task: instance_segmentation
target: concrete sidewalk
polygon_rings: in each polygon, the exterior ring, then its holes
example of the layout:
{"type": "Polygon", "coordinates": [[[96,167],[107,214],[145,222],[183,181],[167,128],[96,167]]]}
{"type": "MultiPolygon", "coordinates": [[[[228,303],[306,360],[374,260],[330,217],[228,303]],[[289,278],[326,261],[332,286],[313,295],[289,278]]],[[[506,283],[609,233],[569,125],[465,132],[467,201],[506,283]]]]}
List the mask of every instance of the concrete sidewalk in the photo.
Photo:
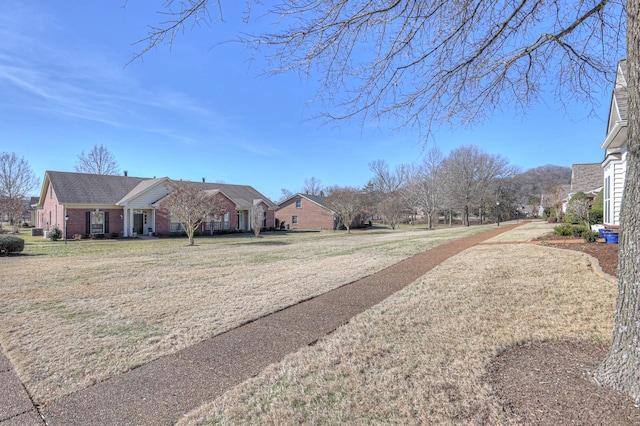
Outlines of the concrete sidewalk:
{"type": "Polygon", "coordinates": [[[54,401],[46,407],[36,407],[4,355],[0,354],[0,425],[150,425],[173,424],[185,414],[220,395],[235,385],[257,374],[270,364],[306,345],[311,344],[377,303],[414,281],[445,260],[475,245],[514,228],[520,224],[510,224],[487,232],[446,243],[410,258],[370,276],[251,322],[171,355],[165,356],[133,370],[54,401]],[[415,264],[421,265],[416,272],[415,264]]]}
{"type": "Polygon", "coordinates": [[[11,364],[0,347],[0,424],[5,425],[43,425],[44,423],[26,390],[17,375],[11,364]]]}

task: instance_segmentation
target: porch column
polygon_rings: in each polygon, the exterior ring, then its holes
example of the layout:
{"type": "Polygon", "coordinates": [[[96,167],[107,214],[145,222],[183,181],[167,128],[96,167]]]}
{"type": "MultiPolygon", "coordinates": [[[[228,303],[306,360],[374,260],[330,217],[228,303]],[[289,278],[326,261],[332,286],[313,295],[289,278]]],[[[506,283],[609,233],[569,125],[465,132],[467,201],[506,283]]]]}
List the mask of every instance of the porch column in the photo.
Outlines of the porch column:
{"type": "Polygon", "coordinates": [[[156,211],[155,209],[154,209],[152,209],[151,212],[151,218],[150,225],[151,227],[153,232],[155,232],[156,211]]]}
{"type": "Polygon", "coordinates": [[[128,215],[129,221],[128,228],[129,236],[133,236],[133,232],[134,216],[134,212],[132,208],[129,208],[128,211],[128,215]]]}
{"type": "Polygon", "coordinates": [[[128,211],[129,209],[125,206],[123,209],[123,237],[128,237],[129,235],[129,216],[128,211]]]}

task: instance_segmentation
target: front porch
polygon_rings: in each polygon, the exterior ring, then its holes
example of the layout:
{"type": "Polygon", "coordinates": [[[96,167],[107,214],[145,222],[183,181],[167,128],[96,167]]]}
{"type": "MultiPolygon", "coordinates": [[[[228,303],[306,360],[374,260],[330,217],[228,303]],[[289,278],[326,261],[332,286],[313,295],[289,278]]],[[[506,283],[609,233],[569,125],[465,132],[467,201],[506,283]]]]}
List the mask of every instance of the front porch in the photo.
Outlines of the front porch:
{"type": "Polygon", "coordinates": [[[131,208],[125,207],[123,211],[124,228],[123,237],[133,237],[145,235],[148,236],[152,236],[155,232],[156,214],[156,210],[152,208],[144,209],[131,208]]]}

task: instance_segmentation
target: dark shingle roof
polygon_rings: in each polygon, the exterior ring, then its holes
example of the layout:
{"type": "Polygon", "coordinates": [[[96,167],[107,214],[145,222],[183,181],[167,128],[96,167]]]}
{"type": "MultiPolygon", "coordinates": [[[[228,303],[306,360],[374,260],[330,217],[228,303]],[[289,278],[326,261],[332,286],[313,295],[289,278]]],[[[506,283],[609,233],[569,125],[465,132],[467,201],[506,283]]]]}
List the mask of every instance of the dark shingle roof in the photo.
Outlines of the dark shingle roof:
{"type": "Polygon", "coordinates": [[[582,192],[587,193],[603,186],[604,172],[600,163],[592,163],[588,164],[573,164],[572,169],[571,186],[570,193],[582,192]]]}
{"type": "Polygon", "coordinates": [[[139,184],[148,178],[144,178],[114,175],[103,175],[66,172],[48,171],[46,173],[57,196],[59,203],[64,204],[115,204],[124,197],[139,184]]]}
{"type": "Polygon", "coordinates": [[[298,197],[302,197],[306,198],[322,207],[326,208],[330,210],[328,206],[326,204],[326,197],[300,193],[297,193],[279,202],[278,205],[279,207],[290,200],[291,200],[298,197]]]}
{"type": "Polygon", "coordinates": [[[627,86],[628,78],[628,70],[627,63],[626,59],[622,59],[624,60],[619,61],[619,70],[621,75],[617,76],[616,86],[614,89],[614,95],[620,116],[620,120],[627,120],[628,116],[628,90],[627,86]]]}
{"type": "MultiPolygon", "coordinates": [[[[111,204],[116,204],[128,195],[141,192],[165,178],[156,179],[124,176],[104,175],[65,172],[47,171],[46,174],[58,198],[59,204],[96,204],[100,205],[111,204]]],[[[215,183],[207,183],[193,182],[206,190],[218,190],[222,192],[234,202],[237,207],[251,207],[255,200],[261,199],[271,208],[277,207],[274,203],[251,186],[215,183]]]]}
{"type": "Polygon", "coordinates": [[[276,208],[276,204],[252,187],[247,185],[242,185],[218,183],[196,183],[201,187],[207,190],[218,190],[231,199],[235,203],[237,207],[249,207],[253,205],[255,200],[261,200],[265,202],[269,208],[276,208]]]}
{"type": "Polygon", "coordinates": [[[324,197],[308,194],[303,194],[305,197],[319,205],[324,207],[328,207],[326,205],[326,198],[324,197]]]}

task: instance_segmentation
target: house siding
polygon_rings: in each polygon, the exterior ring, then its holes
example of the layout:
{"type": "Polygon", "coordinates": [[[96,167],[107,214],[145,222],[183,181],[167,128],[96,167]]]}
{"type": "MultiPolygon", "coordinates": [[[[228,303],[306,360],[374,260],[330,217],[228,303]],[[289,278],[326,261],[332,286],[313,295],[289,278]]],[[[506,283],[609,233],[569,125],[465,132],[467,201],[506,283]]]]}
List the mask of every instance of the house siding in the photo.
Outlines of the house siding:
{"type": "Polygon", "coordinates": [[[276,212],[276,217],[282,222],[288,223],[291,229],[326,229],[330,230],[334,229],[334,217],[331,211],[303,197],[295,197],[281,204],[276,212]],[[292,224],[292,216],[298,216],[298,224],[292,224]],[[300,199],[301,201],[301,207],[297,208],[295,202],[300,199]]]}
{"type": "Polygon", "coordinates": [[[618,156],[610,155],[603,164],[604,174],[604,182],[609,176],[610,188],[610,192],[609,209],[610,213],[608,222],[605,217],[604,225],[620,226],[620,211],[624,191],[627,163],[627,150],[625,146],[618,156]]]}
{"type": "Polygon", "coordinates": [[[612,182],[612,196],[614,204],[613,215],[613,225],[620,226],[620,208],[622,204],[627,166],[626,163],[626,152],[622,154],[622,159],[618,162],[614,162],[614,178],[612,182]]]}
{"type": "Polygon", "coordinates": [[[62,230],[64,225],[64,207],[59,204],[57,196],[51,185],[46,190],[46,194],[42,209],[38,213],[38,223],[37,227],[41,228],[45,231],[49,231],[55,226],[62,230]]]}
{"type": "Polygon", "coordinates": [[[127,202],[127,207],[137,209],[143,209],[154,203],[166,195],[168,192],[166,185],[159,185],[145,192],[141,195],[132,199],[127,202]]]}
{"type": "Polygon", "coordinates": [[[626,176],[628,147],[627,140],[628,100],[627,80],[628,72],[626,60],[619,61],[614,89],[613,91],[606,136],[601,146],[605,151],[605,158],[602,164],[604,171],[604,183],[609,185],[610,196],[609,201],[604,207],[606,216],[603,224],[613,226],[620,226],[620,215],[626,176]]]}

